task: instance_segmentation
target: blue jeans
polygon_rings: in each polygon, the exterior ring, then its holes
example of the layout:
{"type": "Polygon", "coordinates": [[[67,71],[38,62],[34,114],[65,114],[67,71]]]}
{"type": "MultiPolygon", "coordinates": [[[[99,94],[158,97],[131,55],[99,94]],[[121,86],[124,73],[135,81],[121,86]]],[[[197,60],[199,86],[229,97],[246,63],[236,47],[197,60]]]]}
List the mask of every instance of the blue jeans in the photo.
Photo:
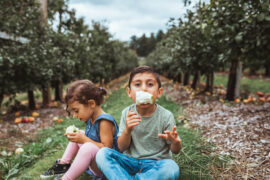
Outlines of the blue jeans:
{"type": "Polygon", "coordinates": [[[179,175],[179,168],[177,164],[171,159],[156,160],[146,159],[137,159],[127,156],[112,149],[108,148],[103,148],[98,151],[96,158],[96,162],[98,167],[109,180],[123,180],[136,179],[134,180],[140,179],[163,180],[174,180],[178,179],[179,175]]]}

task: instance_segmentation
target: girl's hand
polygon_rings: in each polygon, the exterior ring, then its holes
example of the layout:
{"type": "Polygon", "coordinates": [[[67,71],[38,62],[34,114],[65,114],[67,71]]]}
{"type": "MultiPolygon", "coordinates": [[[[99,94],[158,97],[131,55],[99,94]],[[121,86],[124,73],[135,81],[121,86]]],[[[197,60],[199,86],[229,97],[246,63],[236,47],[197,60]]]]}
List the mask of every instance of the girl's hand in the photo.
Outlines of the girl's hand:
{"type": "Polygon", "coordinates": [[[84,134],[80,132],[76,132],[78,133],[65,133],[66,138],[67,137],[69,141],[81,144],[83,144],[88,141],[87,140],[88,137],[84,134]]]}
{"type": "Polygon", "coordinates": [[[174,126],[172,130],[173,131],[164,131],[165,134],[158,134],[158,138],[159,137],[171,142],[172,144],[181,142],[182,141],[178,138],[178,134],[176,130],[176,126],[174,126]]]}
{"type": "Polygon", "coordinates": [[[141,121],[141,117],[137,115],[137,113],[132,111],[131,109],[128,113],[126,120],[126,130],[129,134],[133,129],[134,127],[138,125],[141,121]]]}

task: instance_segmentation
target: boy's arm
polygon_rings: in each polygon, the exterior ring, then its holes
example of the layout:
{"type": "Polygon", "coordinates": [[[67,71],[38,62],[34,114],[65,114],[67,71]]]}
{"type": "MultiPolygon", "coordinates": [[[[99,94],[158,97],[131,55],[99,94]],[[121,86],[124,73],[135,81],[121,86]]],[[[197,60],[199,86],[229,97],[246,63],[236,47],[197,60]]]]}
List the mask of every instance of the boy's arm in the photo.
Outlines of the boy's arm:
{"type": "Polygon", "coordinates": [[[126,130],[126,128],[118,139],[118,147],[122,153],[124,151],[129,147],[131,140],[131,132],[127,132],[126,130]]]}
{"type": "Polygon", "coordinates": [[[171,152],[175,154],[178,154],[180,151],[182,147],[181,143],[181,139],[179,138],[178,138],[173,142],[171,143],[170,148],[171,152]]]}
{"type": "Polygon", "coordinates": [[[171,143],[170,145],[170,149],[174,154],[178,154],[180,152],[181,148],[181,140],[178,136],[178,134],[176,130],[176,126],[174,126],[172,131],[164,131],[164,134],[160,134],[157,136],[166,140],[166,141],[170,141],[171,143]]]}
{"type": "MultiPolygon", "coordinates": [[[[122,152],[127,149],[130,145],[131,141],[131,133],[134,127],[138,125],[141,121],[141,117],[137,115],[137,113],[130,110],[127,115],[126,118],[125,127],[122,133],[118,139],[118,147],[122,152]]],[[[124,121],[125,120],[121,119],[121,123],[124,123],[124,121]]]]}

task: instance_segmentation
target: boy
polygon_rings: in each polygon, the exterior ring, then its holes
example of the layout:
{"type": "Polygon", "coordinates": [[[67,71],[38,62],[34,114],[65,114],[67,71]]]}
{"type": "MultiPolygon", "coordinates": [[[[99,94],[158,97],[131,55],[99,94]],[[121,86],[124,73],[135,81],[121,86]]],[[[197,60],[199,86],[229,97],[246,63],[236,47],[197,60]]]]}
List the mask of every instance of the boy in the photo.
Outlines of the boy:
{"type": "Polygon", "coordinates": [[[118,136],[118,147],[123,153],[123,154],[108,148],[102,148],[98,153],[96,157],[96,161],[99,168],[105,175],[109,179],[178,179],[179,173],[179,167],[171,158],[171,152],[178,154],[181,148],[181,140],[178,136],[176,129],[174,118],[172,113],[159,105],[155,104],[155,100],[161,96],[163,91],[159,77],[149,66],[143,66],[135,68],[131,73],[127,90],[128,96],[136,103],[136,92],[143,91],[151,94],[152,98],[152,103],[140,104],[134,104],[124,109],[122,114],[118,136]]]}

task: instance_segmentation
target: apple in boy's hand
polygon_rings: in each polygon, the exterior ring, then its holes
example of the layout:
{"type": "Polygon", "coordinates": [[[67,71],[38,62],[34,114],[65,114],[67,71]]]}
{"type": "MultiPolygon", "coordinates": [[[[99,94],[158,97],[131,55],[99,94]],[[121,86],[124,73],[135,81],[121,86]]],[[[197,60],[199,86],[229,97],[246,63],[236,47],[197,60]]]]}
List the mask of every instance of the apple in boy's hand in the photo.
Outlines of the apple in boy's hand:
{"type": "Polygon", "coordinates": [[[137,93],[136,91],[136,103],[137,105],[141,104],[145,104],[149,103],[152,104],[153,102],[153,95],[147,92],[142,91],[138,91],[137,93]]]}
{"type": "Polygon", "coordinates": [[[66,133],[74,133],[79,132],[79,129],[73,125],[70,126],[66,129],[66,133]]]}

